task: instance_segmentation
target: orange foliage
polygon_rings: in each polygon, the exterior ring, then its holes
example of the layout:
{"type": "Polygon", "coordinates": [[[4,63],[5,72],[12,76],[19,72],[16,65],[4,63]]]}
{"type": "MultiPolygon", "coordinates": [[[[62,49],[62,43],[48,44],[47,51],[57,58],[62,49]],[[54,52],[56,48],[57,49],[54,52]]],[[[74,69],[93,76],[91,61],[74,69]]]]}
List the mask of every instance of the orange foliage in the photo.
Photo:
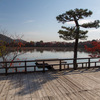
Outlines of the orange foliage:
{"type": "Polygon", "coordinates": [[[88,56],[93,57],[100,57],[100,41],[94,41],[90,44],[92,44],[92,47],[88,47],[86,44],[85,47],[86,51],[93,53],[92,54],[88,56]],[[96,54],[93,54],[94,53],[96,54]]]}

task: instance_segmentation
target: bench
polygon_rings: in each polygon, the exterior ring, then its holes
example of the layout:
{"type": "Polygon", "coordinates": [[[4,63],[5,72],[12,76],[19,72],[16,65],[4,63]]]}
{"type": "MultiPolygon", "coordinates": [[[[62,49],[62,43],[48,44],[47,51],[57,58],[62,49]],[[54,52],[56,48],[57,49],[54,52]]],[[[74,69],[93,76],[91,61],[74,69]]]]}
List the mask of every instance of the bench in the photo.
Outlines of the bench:
{"type": "MultiPolygon", "coordinates": [[[[44,63],[45,68],[49,69],[49,70],[53,69],[53,67],[47,63],[44,63]]],[[[35,63],[38,68],[43,68],[43,63],[36,63],[38,62],[35,63]]]]}

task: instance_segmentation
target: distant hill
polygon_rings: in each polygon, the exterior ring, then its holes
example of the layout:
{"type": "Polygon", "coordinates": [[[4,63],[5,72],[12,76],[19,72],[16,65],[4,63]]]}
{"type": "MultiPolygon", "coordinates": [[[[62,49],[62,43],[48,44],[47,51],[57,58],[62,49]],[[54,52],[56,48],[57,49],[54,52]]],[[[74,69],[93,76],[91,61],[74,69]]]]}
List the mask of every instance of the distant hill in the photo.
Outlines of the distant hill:
{"type": "Polygon", "coordinates": [[[13,41],[17,42],[21,41],[20,42],[24,43],[27,42],[21,39],[19,40],[20,39],[15,39],[15,40],[5,35],[1,34],[0,35],[0,40],[4,41],[9,43],[13,41]]]}
{"type": "Polygon", "coordinates": [[[0,35],[0,40],[5,41],[9,43],[13,41],[14,40],[9,37],[5,35],[1,34],[0,35]]]}
{"type": "Polygon", "coordinates": [[[26,43],[26,41],[21,39],[19,40],[20,39],[16,39],[15,42],[19,42],[26,43]]]}

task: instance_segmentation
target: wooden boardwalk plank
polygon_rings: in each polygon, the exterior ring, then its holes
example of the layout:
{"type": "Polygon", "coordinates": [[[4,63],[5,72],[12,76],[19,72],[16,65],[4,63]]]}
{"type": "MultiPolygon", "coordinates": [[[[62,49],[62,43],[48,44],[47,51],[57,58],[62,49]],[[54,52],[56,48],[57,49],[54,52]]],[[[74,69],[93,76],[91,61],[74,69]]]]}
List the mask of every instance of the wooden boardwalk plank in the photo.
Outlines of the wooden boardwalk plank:
{"type": "Polygon", "coordinates": [[[2,91],[6,82],[8,77],[6,76],[7,77],[3,76],[0,76],[0,95],[2,91]]]}
{"type": "Polygon", "coordinates": [[[6,99],[7,100],[15,100],[15,87],[14,86],[15,82],[14,79],[15,81],[15,76],[12,76],[12,80],[11,78],[10,83],[8,93],[6,99]]]}
{"type": "Polygon", "coordinates": [[[35,100],[39,100],[39,95],[37,91],[35,90],[37,90],[34,77],[32,76],[35,74],[28,74],[28,77],[30,90],[31,99],[35,100]]]}
{"type": "Polygon", "coordinates": [[[4,85],[4,86],[0,95],[0,99],[2,100],[6,100],[10,86],[12,77],[11,74],[7,79],[5,84],[4,85]]]}
{"type": "MultiPolygon", "coordinates": [[[[21,74],[17,74],[5,76],[1,76],[0,79],[0,100],[100,100],[100,71],[96,72],[94,72],[80,73],[77,71],[73,71],[71,75],[71,71],[69,75],[68,71],[60,71],[62,72],[57,72],[35,73],[21,74]]],[[[81,72],[81,70],[79,71],[81,72]]]]}
{"type": "Polygon", "coordinates": [[[18,74],[16,75],[14,75],[15,82],[14,80],[15,84],[14,83],[15,91],[15,100],[19,100],[18,93],[20,90],[19,85],[20,77],[19,79],[20,75],[18,74]]]}
{"type": "Polygon", "coordinates": [[[70,98],[66,96],[66,91],[62,84],[60,83],[62,82],[57,81],[60,79],[58,78],[57,78],[54,80],[53,81],[55,85],[59,90],[60,93],[58,94],[64,96],[62,98],[66,100],[70,100],[70,98]]]}
{"type": "Polygon", "coordinates": [[[25,100],[31,100],[31,96],[30,91],[29,81],[28,74],[23,74],[22,77],[22,88],[21,86],[23,98],[25,100]]]}
{"type": "Polygon", "coordinates": [[[51,78],[51,74],[49,74],[45,73],[46,77],[46,80],[48,80],[48,87],[50,87],[52,92],[54,93],[55,97],[59,98],[57,99],[60,100],[63,98],[63,96],[61,94],[60,96],[60,92],[58,88],[54,83],[55,82],[53,82],[55,78],[53,76],[53,79],[51,78]]]}
{"type": "Polygon", "coordinates": [[[16,74],[18,75],[15,75],[16,82],[15,80],[16,84],[15,82],[15,100],[23,100],[22,91],[22,85],[23,87],[22,82],[23,76],[22,78],[21,74],[16,74]]]}
{"type": "Polygon", "coordinates": [[[47,74],[42,74],[42,77],[45,83],[44,85],[43,83],[43,87],[44,87],[46,92],[49,97],[50,100],[54,99],[55,100],[59,100],[59,96],[55,91],[51,84],[50,83],[51,79],[50,81],[50,78],[44,76],[47,76],[47,74]]]}
{"type": "MultiPolygon", "coordinates": [[[[68,96],[71,100],[72,98],[75,99],[76,98],[78,100],[80,98],[82,100],[84,100],[82,96],[81,98],[81,96],[77,94],[77,96],[74,94],[77,93],[79,91],[81,91],[81,89],[76,86],[74,81],[74,83],[68,78],[70,77],[65,76],[67,77],[63,76],[58,76],[61,78],[57,78],[61,80],[60,81],[58,80],[60,82],[61,86],[62,86],[65,88],[65,93],[67,94],[67,98],[68,96]],[[78,88],[78,89],[77,90],[77,88],[78,88]],[[69,92],[69,90],[70,90],[70,91],[69,92]]],[[[78,85],[78,84],[77,83],[77,85],[78,85]]],[[[64,91],[64,90],[63,89],[63,91],[64,91]]],[[[62,87],[61,87],[61,88],[62,88],[62,87]]]]}
{"type": "Polygon", "coordinates": [[[43,86],[44,82],[43,78],[40,76],[42,75],[36,74],[36,77],[38,81],[38,86],[40,86],[41,90],[42,97],[39,99],[44,99],[49,100],[49,99],[45,90],[43,86]]]}

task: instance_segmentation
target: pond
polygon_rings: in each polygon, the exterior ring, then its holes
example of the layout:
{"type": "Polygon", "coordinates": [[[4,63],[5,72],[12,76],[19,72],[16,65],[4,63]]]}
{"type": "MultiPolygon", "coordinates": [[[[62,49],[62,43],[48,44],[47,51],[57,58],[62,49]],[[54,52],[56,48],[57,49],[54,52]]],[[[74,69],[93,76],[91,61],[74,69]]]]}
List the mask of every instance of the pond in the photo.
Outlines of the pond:
{"type": "MultiPolygon", "coordinates": [[[[47,49],[43,48],[45,49],[41,48],[43,49],[39,48],[35,48],[32,50],[24,51],[24,53],[17,58],[30,60],[39,59],[45,59],[60,58],[73,58],[73,54],[74,54],[73,50],[68,48],[69,49],[65,48],[64,49],[58,48],[47,49]]],[[[90,53],[83,51],[85,50],[80,49],[78,52],[78,58],[89,57],[88,55],[90,54],[90,53]]]]}
{"type": "MultiPolygon", "coordinates": [[[[52,59],[57,58],[73,58],[73,53],[74,55],[73,48],[51,48],[47,47],[45,48],[26,48],[22,51],[18,53],[22,54],[17,57],[18,58],[21,60],[26,60],[27,58],[27,60],[42,59],[50,59],[54,58],[52,59]]],[[[78,58],[89,57],[88,55],[91,54],[87,52],[83,49],[79,49],[78,52],[78,58]]],[[[9,59],[12,58],[13,54],[13,52],[10,52],[9,56],[10,54],[9,59]]],[[[2,60],[1,58],[0,61],[2,60]]]]}
{"type": "MultiPolygon", "coordinates": [[[[19,52],[21,55],[17,57],[16,61],[17,60],[28,60],[43,59],[54,59],[59,58],[57,59],[61,59],[65,58],[63,59],[67,58],[65,59],[69,58],[73,58],[73,54],[74,54],[73,50],[68,48],[36,48],[32,49],[28,49],[27,51],[27,49],[21,52],[19,52]]],[[[82,49],[79,49],[78,52],[78,58],[82,58],[89,57],[88,55],[91,53],[86,52],[82,49]]],[[[29,64],[33,65],[36,63],[34,62],[29,63],[31,62],[27,63],[27,65],[31,65],[29,64]]],[[[9,58],[9,59],[12,58],[13,53],[11,51],[9,58]]],[[[23,71],[23,68],[18,68],[18,71],[23,71]]],[[[33,70],[31,67],[26,70],[31,71],[33,70]]],[[[44,69],[40,68],[36,68],[36,70],[40,70],[40,71],[44,69]]],[[[72,61],[67,61],[68,63],[72,63],[72,61]]],[[[23,63],[19,64],[22,66],[25,64],[23,63]]],[[[0,72],[4,72],[4,70],[0,70],[0,72]]],[[[9,70],[9,72],[15,71],[13,70],[9,70]]],[[[19,65],[17,64],[16,64],[17,66],[19,65]]]]}

